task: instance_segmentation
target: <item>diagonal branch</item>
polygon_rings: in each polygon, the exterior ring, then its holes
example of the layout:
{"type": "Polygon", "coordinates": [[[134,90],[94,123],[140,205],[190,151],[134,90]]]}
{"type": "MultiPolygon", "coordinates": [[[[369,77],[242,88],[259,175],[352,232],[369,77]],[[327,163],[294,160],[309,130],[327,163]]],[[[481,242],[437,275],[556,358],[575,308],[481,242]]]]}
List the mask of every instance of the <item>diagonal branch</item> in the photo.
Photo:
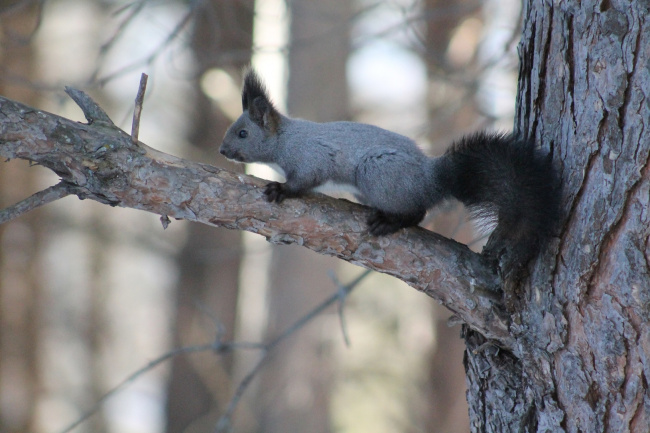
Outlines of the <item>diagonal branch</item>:
{"type": "Polygon", "coordinates": [[[404,230],[392,235],[379,238],[369,234],[365,223],[369,210],[361,205],[317,194],[301,199],[290,199],[279,205],[265,202],[262,192],[266,181],[250,176],[229,172],[209,165],[192,162],[157,151],[141,143],[133,145],[130,136],[105,119],[102,110],[88,98],[79,98],[89,124],[82,124],[0,97],[0,155],[9,158],[21,158],[36,162],[54,171],[65,181],[76,186],[78,197],[92,199],[106,204],[143,210],[164,216],[257,233],[276,244],[297,244],[322,254],[334,256],[366,268],[394,276],[439,301],[465,322],[489,338],[497,339],[503,347],[514,348],[507,316],[492,300],[501,285],[498,276],[482,257],[461,244],[420,228],[404,230]],[[102,121],[94,121],[93,115],[98,115],[102,121]]]}
{"type": "Polygon", "coordinates": [[[131,138],[132,143],[137,145],[138,141],[141,116],[148,77],[147,74],[142,73],[141,76],[139,88],[135,101],[134,115],[133,116],[131,138]]]}
{"type": "Polygon", "coordinates": [[[62,181],[57,184],[40,191],[25,199],[15,204],[4,209],[0,210],[0,225],[18,217],[36,208],[72,194],[74,194],[74,186],[62,181]]]}

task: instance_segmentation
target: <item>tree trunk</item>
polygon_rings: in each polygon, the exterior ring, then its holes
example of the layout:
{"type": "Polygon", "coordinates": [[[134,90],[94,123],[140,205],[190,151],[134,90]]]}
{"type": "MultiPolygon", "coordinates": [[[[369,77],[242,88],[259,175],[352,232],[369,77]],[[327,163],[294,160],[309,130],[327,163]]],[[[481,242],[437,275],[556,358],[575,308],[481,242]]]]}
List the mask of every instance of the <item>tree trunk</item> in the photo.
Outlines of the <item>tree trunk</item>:
{"type": "MultiPolygon", "coordinates": [[[[189,226],[186,243],[178,253],[179,281],[176,288],[174,345],[179,347],[209,341],[217,330],[209,319],[210,314],[218,321],[227,340],[234,339],[237,306],[240,263],[241,237],[239,232],[212,229],[204,225],[194,224],[189,226]]],[[[189,130],[189,142],[196,148],[188,153],[200,154],[207,163],[215,163],[223,168],[235,169],[234,164],[226,162],[216,151],[230,121],[201,90],[201,77],[209,68],[227,66],[233,69],[241,69],[251,61],[254,0],[236,1],[211,0],[198,7],[190,45],[196,60],[196,74],[191,83],[195,110],[189,130]]],[[[167,393],[166,428],[167,432],[205,430],[215,423],[213,417],[222,412],[232,393],[232,356],[225,354],[217,365],[210,356],[176,357],[173,361],[167,393]]]]}
{"type": "Polygon", "coordinates": [[[536,262],[512,320],[511,333],[517,340],[515,354],[498,348],[473,331],[467,331],[465,362],[468,378],[468,398],[473,432],[547,431],[590,432],[650,432],[650,328],[648,322],[650,315],[650,131],[646,124],[650,118],[650,16],[647,2],[592,1],[557,3],[529,0],[525,5],[523,36],[519,49],[521,59],[516,131],[536,138],[542,147],[550,152],[562,175],[564,216],[556,241],[536,262]]]}
{"type": "MultiPolygon", "coordinates": [[[[458,65],[451,61],[448,56],[450,42],[461,21],[477,15],[481,10],[470,1],[455,1],[452,8],[447,0],[426,0],[424,13],[426,17],[426,51],[423,59],[427,64],[429,98],[427,99],[429,116],[427,120],[428,138],[432,145],[432,155],[441,155],[450,142],[479,123],[480,117],[476,102],[476,84],[480,75],[476,63],[477,56],[473,55],[466,64],[458,65]],[[457,83],[467,81],[468,85],[462,86],[457,83]]],[[[436,347],[428,363],[427,392],[428,405],[424,420],[427,431],[466,432],[469,426],[464,384],[465,376],[463,367],[459,360],[464,349],[463,341],[459,337],[458,327],[447,326],[449,311],[438,305],[433,305],[433,325],[436,347]]],[[[475,235],[472,224],[468,222],[464,207],[459,203],[455,203],[454,207],[443,213],[437,214],[427,227],[436,232],[453,238],[463,243],[469,243],[475,235]],[[466,222],[459,226],[460,221],[466,222]]],[[[473,51],[477,48],[467,44],[473,51]]]]}
{"type": "MultiPolygon", "coordinates": [[[[18,433],[33,431],[35,427],[35,416],[39,393],[45,386],[39,367],[39,332],[42,325],[42,279],[39,274],[39,260],[43,247],[47,216],[45,212],[35,212],[19,220],[0,225],[0,431],[18,433]]],[[[0,94],[31,103],[38,102],[38,95],[36,91],[20,84],[19,80],[6,77],[35,78],[38,70],[37,53],[33,46],[24,43],[36,29],[41,11],[39,5],[16,6],[0,16],[0,29],[2,41],[0,45],[0,61],[2,73],[0,77],[0,94]]],[[[0,169],[0,206],[5,207],[23,198],[38,187],[39,174],[22,166],[11,165],[0,169]]]]}
{"type": "MultiPolygon", "coordinates": [[[[287,93],[287,110],[312,120],[322,122],[346,118],[348,110],[347,85],[345,66],[348,57],[350,3],[346,0],[298,0],[290,3],[291,13],[289,64],[289,79],[287,93]]],[[[260,375],[260,392],[256,401],[260,421],[259,432],[270,433],[305,431],[317,433],[331,431],[330,399],[333,384],[332,363],[322,329],[316,326],[304,330],[269,361],[269,365],[260,375]]],[[[334,287],[327,275],[328,270],[336,269],[338,261],[328,257],[305,254],[301,247],[273,247],[270,271],[268,298],[268,324],[264,340],[270,340],[293,324],[299,315],[319,304],[324,294],[332,291],[334,287]]]]}

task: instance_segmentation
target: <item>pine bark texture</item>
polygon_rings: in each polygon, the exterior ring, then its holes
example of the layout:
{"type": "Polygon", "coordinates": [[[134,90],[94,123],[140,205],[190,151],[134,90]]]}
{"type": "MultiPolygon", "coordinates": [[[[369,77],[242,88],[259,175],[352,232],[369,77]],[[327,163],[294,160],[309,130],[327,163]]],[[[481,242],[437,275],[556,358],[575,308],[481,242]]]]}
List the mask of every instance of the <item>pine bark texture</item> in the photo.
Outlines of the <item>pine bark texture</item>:
{"type": "Polygon", "coordinates": [[[500,350],[473,331],[467,331],[466,365],[472,430],[478,432],[650,432],[650,208],[650,14],[648,1],[627,2],[615,1],[550,2],[531,0],[525,3],[523,36],[519,49],[521,62],[516,127],[521,133],[535,137],[544,149],[549,150],[562,175],[564,216],[556,241],[537,262],[519,301],[519,310],[512,318],[511,331],[518,353],[500,350]]]}

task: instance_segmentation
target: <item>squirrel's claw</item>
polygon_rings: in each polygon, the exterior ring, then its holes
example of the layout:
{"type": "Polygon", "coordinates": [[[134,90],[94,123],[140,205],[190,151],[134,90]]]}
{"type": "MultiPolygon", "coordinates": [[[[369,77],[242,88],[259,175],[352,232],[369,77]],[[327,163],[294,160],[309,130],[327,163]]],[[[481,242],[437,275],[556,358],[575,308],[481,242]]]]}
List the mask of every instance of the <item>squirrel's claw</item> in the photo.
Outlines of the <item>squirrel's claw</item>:
{"type": "Polygon", "coordinates": [[[285,192],[282,184],[278,182],[271,182],[265,186],[264,194],[268,202],[272,202],[281,203],[287,196],[285,192]]]}
{"type": "Polygon", "coordinates": [[[368,218],[367,222],[370,233],[375,236],[383,236],[391,234],[399,230],[403,226],[397,221],[396,221],[389,216],[383,212],[378,210],[374,210],[368,218]]]}
{"type": "Polygon", "coordinates": [[[367,220],[368,227],[371,234],[377,236],[382,236],[391,234],[397,232],[399,229],[418,225],[425,216],[426,211],[417,211],[411,214],[393,214],[374,209],[367,220]]]}

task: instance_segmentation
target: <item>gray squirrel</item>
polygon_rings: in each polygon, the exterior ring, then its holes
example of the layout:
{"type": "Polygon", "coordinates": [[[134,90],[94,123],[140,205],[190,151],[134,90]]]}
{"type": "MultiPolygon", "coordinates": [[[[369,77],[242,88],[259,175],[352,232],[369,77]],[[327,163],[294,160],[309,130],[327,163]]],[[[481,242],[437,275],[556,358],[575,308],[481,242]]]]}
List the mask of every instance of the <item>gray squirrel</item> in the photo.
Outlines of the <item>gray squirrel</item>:
{"type": "Polygon", "coordinates": [[[284,199],[299,197],[326,183],[351,186],[362,202],[373,209],[367,220],[370,233],[377,236],[389,235],[403,228],[419,225],[428,210],[445,199],[455,198],[467,206],[474,214],[498,223],[483,253],[509,265],[524,265],[537,253],[543,242],[551,236],[558,216],[558,190],[551,159],[536,150],[534,141],[520,138],[510,134],[480,132],[466,136],[456,142],[441,157],[427,157],[410,138],[371,125],[344,121],[318,123],[282,115],[274,106],[263,83],[252,68],[245,73],[242,95],[243,113],[227,130],[219,151],[228,159],[243,163],[257,162],[277,166],[284,172],[286,183],[269,182],[264,192],[267,201],[281,203],[284,199]]]}

